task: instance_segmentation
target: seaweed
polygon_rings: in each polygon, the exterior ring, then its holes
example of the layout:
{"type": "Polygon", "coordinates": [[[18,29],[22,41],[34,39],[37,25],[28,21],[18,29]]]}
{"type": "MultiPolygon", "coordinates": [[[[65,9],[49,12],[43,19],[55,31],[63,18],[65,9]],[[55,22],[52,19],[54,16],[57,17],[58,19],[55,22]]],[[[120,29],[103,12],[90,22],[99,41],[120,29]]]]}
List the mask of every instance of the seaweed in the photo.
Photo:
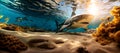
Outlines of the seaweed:
{"type": "Polygon", "coordinates": [[[27,48],[28,48],[26,44],[23,43],[23,42],[13,35],[1,32],[0,33],[0,50],[4,50],[9,52],[12,53],[19,53],[21,51],[27,50],[27,48]]]}
{"type": "Polygon", "coordinates": [[[114,16],[113,20],[109,22],[106,23],[102,22],[96,30],[95,34],[94,32],[93,35],[95,37],[97,38],[95,38],[97,42],[102,43],[100,44],[105,45],[115,42],[113,43],[117,43],[120,44],[120,6],[114,6],[112,10],[111,9],[110,14],[114,16]]]}

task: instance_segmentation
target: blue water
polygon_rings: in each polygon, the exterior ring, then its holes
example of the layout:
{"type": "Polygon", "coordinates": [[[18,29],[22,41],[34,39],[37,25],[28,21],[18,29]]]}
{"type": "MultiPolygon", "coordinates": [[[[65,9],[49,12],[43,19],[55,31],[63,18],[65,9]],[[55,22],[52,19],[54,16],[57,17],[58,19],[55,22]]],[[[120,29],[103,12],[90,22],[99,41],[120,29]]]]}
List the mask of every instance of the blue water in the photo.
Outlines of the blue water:
{"type": "MultiPolygon", "coordinates": [[[[69,4],[69,7],[65,6],[60,7],[62,6],[58,6],[60,10],[61,10],[65,11],[64,15],[50,14],[46,15],[42,15],[42,12],[39,16],[39,13],[38,16],[34,16],[31,14],[26,12],[26,14],[17,10],[9,8],[6,6],[2,4],[0,4],[0,15],[3,15],[3,17],[4,18],[0,19],[0,22],[5,22],[5,18],[8,17],[9,18],[9,22],[8,20],[7,24],[16,24],[20,26],[24,26],[31,27],[39,29],[42,29],[52,31],[56,31],[57,29],[57,27],[55,21],[56,19],[59,23],[63,23],[66,19],[71,17],[72,10],[69,4]],[[20,22],[16,22],[16,18],[19,18],[17,17],[24,18],[24,17],[28,20],[23,20],[20,22]],[[30,15],[27,15],[28,14],[30,15]]],[[[82,28],[76,28],[78,29],[73,29],[67,31],[69,32],[84,32],[86,31],[82,28]]],[[[97,27],[93,27],[92,25],[89,25],[88,28],[95,28],[97,27]]],[[[63,3],[62,1],[61,4],[63,3]]],[[[34,11],[33,14],[35,13],[34,11]]]]}

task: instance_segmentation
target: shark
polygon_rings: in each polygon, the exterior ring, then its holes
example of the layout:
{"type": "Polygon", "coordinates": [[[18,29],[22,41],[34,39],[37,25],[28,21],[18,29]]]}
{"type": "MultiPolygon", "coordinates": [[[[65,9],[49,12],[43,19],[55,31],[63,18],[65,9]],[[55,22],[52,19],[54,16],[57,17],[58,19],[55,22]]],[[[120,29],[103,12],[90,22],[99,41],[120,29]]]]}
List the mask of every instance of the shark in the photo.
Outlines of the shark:
{"type": "Polygon", "coordinates": [[[88,28],[86,27],[90,24],[91,20],[95,17],[93,15],[89,14],[83,14],[79,15],[75,15],[71,17],[64,21],[61,25],[57,30],[56,32],[58,32],[63,31],[66,27],[69,31],[69,29],[81,28],[79,27],[86,29],[88,28]]]}

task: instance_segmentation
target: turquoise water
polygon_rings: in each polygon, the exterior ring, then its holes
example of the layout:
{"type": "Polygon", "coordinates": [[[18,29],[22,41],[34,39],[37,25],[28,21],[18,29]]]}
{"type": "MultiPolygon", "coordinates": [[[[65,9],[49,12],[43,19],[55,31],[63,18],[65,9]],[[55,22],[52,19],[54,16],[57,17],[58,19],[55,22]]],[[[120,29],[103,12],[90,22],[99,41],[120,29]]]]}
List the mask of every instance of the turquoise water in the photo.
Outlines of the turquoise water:
{"type": "MultiPolygon", "coordinates": [[[[0,19],[0,22],[5,22],[6,20],[4,19],[9,18],[9,22],[8,20],[7,24],[16,24],[20,26],[24,26],[31,27],[39,29],[42,29],[52,31],[56,31],[57,30],[57,26],[55,22],[55,20],[57,20],[59,24],[63,23],[65,20],[71,17],[72,10],[70,6],[72,5],[66,6],[60,6],[64,4],[64,2],[60,2],[60,4],[61,5],[57,6],[58,10],[64,11],[62,13],[56,12],[52,12],[48,14],[46,13],[48,12],[39,12],[41,13],[35,12],[29,12],[29,9],[28,11],[26,10],[27,11],[22,11],[18,9],[14,8],[11,8],[15,6],[14,5],[12,6],[6,6],[8,5],[1,2],[3,1],[7,3],[8,0],[1,0],[0,3],[1,3],[0,6],[0,15],[4,16],[0,19]],[[19,21],[20,22],[16,21],[18,18],[21,19],[23,18],[23,20],[19,21]]],[[[76,29],[72,29],[67,32],[82,32],[86,31],[82,28],[78,28],[76,29]]],[[[88,27],[89,29],[94,28],[95,28],[99,25],[93,26],[94,25],[89,25],[88,27]]]]}

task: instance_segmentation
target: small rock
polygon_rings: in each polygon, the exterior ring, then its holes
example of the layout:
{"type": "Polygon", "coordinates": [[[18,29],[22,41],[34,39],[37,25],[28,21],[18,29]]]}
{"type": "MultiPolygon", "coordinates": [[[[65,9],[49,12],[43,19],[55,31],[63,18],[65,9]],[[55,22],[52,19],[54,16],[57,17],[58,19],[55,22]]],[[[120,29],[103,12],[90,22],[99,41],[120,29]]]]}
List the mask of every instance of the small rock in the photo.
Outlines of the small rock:
{"type": "Polygon", "coordinates": [[[61,44],[65,42],[62,40],[55,40],[53,41],[57,44],[61,44]]]}
{"type": "Polygon", "coordinates": [[[52,49],[56,48],[56,45],[53,44],[48,42],[44,42],[44,43],[37,46],[38,48],[45,49],[52,49]]]}
{"type": "Polygon", "coordinates": [[[77,53],[90,53],[86,50],[85,49],[87,48],[80,47],[77,49],[77,53]]]}
{"type": "Polygon", "coordinates": [[[32,40],[28,41],[28,45],[31,47],[32,47],[36,46],[34,45],[38,43],[48,42],[48,40],[42,39],[30,39],[32,40]]]}

